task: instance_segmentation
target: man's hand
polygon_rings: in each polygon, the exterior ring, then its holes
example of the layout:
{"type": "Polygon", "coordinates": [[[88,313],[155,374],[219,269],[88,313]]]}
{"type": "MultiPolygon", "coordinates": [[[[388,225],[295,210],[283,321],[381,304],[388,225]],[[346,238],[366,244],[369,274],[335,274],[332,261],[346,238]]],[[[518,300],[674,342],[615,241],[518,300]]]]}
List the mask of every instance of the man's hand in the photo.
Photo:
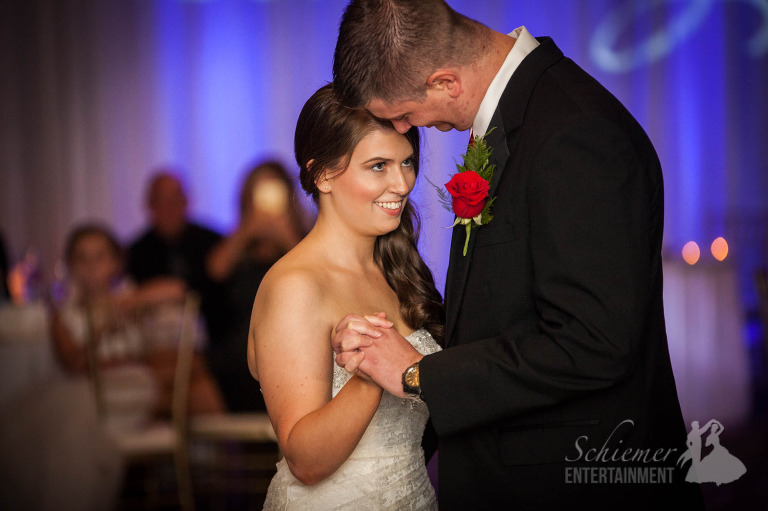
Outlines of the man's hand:
{"type": "Polygon", "coordinates": [[[404,337],[392,328],[392,322],[387,320],[384,312],[373,315],[348,315],[337,325],[332,342],[334,350],[337,354],[335,362],[353,375],[359,371],[367,375],[391,394],[401,397],[407,397],[402,388],[402,375],[406,368],[423,358],[404,337]]]}

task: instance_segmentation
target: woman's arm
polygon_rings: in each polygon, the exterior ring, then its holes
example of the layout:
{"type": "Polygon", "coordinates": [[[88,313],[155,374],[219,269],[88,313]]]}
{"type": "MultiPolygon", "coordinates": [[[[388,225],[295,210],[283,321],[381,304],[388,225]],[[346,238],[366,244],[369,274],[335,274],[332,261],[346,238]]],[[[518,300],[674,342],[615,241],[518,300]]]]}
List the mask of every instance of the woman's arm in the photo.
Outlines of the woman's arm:
{"type": "Polygon", "coordinates": [[[233,270],[242,256],[242,254],[252,236],[251,232],[242,223],[231,235],[223,239],[216,245],[211,250],[206,260],[206,270],[210,278],[218,283],[230,276],[233,270]]]}
{"type": "Polygon", "coordinates": [[[331,399],[333,368],[330,334],[333,325],[323,304],[327,302],[327,293],[310,275],[297,271],[290,273],[276,271],[267,275],[258,291],[253,310],[249,339],[248,356],[252,374],[259,379],[266,404],[282,450],[291,472],[302,482],[309,485],[317,484],[335,472],[353,452],[378,407],[382,391],[376,384],[355,376],[331,399]]]}
{"type": "Polygon", "coordinates": [[[181,279],[177,277],[162,276],[153,278],[133,287],[113,295],[113,300],[114,304],[119,310],[124,311],[140,310],[140,309],[163,303],[172,302],[179,302],[183,301],[188,290],[186,283],[181,279]]]}
{"type": "Polygon", "coordinates": [[[236,231],[226,238],[220,241],[211,251],[206,261],[206,269],[210,278],[218,282],[225,280],[230,276],[251,242],[257,239],[263,244],[274,245],[280,255],[292,249],[301,239],[303,235],[298,228],[290,219],[288,212],[278,215],[266,213],[257,213],[249,212],[242,220],[236,231]]]}

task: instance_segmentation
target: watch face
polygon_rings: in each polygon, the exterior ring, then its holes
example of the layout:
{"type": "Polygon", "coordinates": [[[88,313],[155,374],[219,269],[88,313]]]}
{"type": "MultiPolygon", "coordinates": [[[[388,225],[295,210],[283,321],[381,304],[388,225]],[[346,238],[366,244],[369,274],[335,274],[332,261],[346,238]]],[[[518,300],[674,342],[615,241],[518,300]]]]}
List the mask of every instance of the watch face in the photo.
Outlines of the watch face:
{"type": "Polygon", "coordinates": [[[419,372],[417,367],[410,367],[406,373],[405,380],[407,385],[411,387],[419,387],[419,372]]]}

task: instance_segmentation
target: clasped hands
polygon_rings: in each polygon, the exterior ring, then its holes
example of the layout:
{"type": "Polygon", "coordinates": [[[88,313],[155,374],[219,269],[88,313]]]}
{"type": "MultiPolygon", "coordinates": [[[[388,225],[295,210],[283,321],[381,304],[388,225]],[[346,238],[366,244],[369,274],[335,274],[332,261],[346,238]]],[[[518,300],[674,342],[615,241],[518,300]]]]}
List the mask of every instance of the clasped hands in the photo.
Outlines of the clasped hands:
{"type": "Polygon", "coordinates": [[[401,397],[407,397],[403,390],[402,381],[402,373],[411,365],[424,357],[401,335],[393,327],[393,323],[387,319],[385,312],[369,315],[348,314],[338,323],[333,333],[332,346],[336,356],[336,363],[350,373],[371,379],[391,394],[401,397]]]}

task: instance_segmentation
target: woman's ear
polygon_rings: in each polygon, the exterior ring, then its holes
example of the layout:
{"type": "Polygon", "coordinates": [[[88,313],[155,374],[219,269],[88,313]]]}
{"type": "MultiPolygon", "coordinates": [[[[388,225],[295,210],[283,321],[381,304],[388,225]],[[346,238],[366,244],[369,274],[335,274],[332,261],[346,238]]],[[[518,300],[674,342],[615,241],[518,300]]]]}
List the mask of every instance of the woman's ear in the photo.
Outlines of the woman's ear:
{"type": "MultiPolygon", "coordinates": [[[[320,174],[315,181],[315,185],[320,193],[326,193],[330,191],[331,187],[331,180],[329,177],[327,170],[320,174]]],[[[313,163],[314,163],[314,158],[307,163],[307,169],[310,170],[313,163]]]]}
{"type": "Polygon", "coordinates": [[[318,190],[322,193],[326,193],[330,192],[331,188],[331,181],[332,180],[328,179],[327,174],[324,173],[322,178],[318,180],[317,184],[318,188],[318,190]]]}

